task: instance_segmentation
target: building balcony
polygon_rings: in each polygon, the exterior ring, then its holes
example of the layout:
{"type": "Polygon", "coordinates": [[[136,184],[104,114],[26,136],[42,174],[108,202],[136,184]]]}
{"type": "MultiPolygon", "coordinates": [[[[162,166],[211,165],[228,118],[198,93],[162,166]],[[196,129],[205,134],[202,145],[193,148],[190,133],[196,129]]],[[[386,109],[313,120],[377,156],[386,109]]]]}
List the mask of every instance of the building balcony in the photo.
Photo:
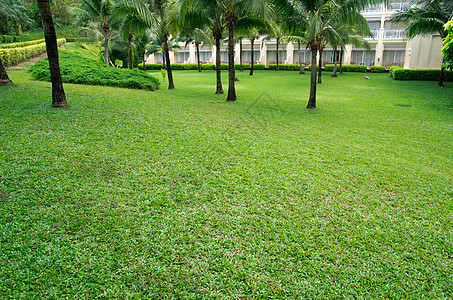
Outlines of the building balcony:
{"type": "Polygon", "coordinates": [[[407,37],[407,36],[404,31],[405,30],[385,30],[384,35],[384,39],[406,39],[407,37]]]}

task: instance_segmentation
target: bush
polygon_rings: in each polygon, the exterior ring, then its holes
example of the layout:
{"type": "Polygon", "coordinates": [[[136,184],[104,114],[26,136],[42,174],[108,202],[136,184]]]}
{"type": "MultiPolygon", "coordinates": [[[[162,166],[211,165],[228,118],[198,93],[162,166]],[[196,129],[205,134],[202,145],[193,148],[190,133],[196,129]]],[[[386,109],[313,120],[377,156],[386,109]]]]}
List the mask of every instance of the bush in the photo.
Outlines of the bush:
{"type": "MultiPolygon", "coordinates": [[[[244,63],[242,64],[243,70],[250,70],[250,64],[246,63],[244,63]]],[[[235,64],[235,70],[240,70],[240,64],[235,64]]]]}
{"type": "MultiPolygon", "coordinates": [[[[310,72],[311,70],[311,64],[309,64],[308,69],[310,72]]],[[[318,71],[319,67],[317,64],[317,69],[318,71]]]]}
{"type": "MultiPolygon", "coordinates": [[[[440,70],[424,69],[405,69],[401,67],[392,69],[392,77],[396,80],[413,80],[434,81],[438,81],[440,76],[440,70]]],[[[453,81],[453,71],[445,71],[444,76],[444,81],[453,81]]]]}
{"type": "Polygon", "coordinates": [[[263,70],[265,69],[265,65],[263,64],[254,64],[253,66],[254,70],[263,70]]]}
{"type": "Polygon", "coordinates": [[[384,73],[385,71],[385,67],[383,66],[371,66],[370,69],[371,73],[384,73]]]}
{"type": "Polygon", "coordinates": [[[6,44],[0,45],[0,48],[4,48],[2,49],[9,48],[18,48],[33,45],[44,43],[45,43],[45,39],[38,39],[40,40],[35,40],[26,42],[22,42],[6,44]]]}
{"type": "MultiPolygon", "coordinates": [[[[127,88],[134,88],[150,90],[154,90],[158,88],[160,82],[156,78],[140,70],[119,69],[105,64],[99,61],[77,55],[64,50],[60,52],[60,69],[63,82],[68,83],[96,85],[117,86],[127,88]]],[[[30,68],[33,76],[39,80],[50,81],[50,75],[48,59],[39,61],[30,68]]]]}
{"type": "Polygon", "coordinates": [[[205,70],[215,70],[215,64],[202,64],[202,69],[205,70]]]}
{"type": "MultiPolygon", "coordinates": [[[[300,69],[300,68],[299,64],[279,64],[279,70],[284,70],[299,71],[300,69]]],[[[268,67],[269,70],[276,70],[277,65],[275,64],[269,64],[268,67]]],[[[304,64],[303,67],[305,67],[304,64]]]]}
{"type": "MultiPolygon", "coordinates": [[[[366,72],[367,68],[367,66],[365,65],[342,65],[342,68],[343,72],[366,72]]],[[[339,66],[338,67],[339,69],[339,66]]]]}
{"type": "MultiPolygon", "coordinates": [[[[22,61],[40,54],[46,51],[46,43],[41,43],[39,44],[22,47],[16,48],[12,48],[0,49],[0,56],[3,62],[7,66],[14,65],[22,61]]],[[[58,39],[56,44],[61,45],[67,41],[64,39],[58,39]]]]}
{"type": "Polygon", "coordinates": [[[2,35],[0,35],[0,43],[7,43],[20,42],[20,37],[18,36],[2,35]]]}
{"type": "MultiPolygon", "coordinates": [[[[146,64],[146,70],[159,70],[163,69],[163,64],[146,64]]],[[[143,63],[141,63],[137,65],[137,67],[138,69],[143,70],[143,63]]]]}
{"type": "Polygon", "coordinates": [[[403,67],[399,66],[390,66],[389,69],[389,76],[392,77],[393,77],[393,72],[397,69],[403,69],[403,67]]]}

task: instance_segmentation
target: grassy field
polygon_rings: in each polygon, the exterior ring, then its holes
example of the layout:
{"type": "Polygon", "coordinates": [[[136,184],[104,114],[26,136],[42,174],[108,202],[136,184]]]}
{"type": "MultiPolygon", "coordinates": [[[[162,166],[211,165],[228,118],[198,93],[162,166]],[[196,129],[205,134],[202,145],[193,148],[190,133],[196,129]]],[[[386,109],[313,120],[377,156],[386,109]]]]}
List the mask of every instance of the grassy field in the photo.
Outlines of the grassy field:
{"type": "Polygon", "coordinates": [[[51,109],[51,84],[32,80],[25,70],[15,70],[8,73],[16,85],[0,88],[0,297],[5,298],[113,298],[192,299],[331,298],[452,299],[453,292],[453,82],[442,89],[434,82],[399,82],[380,74],[347,74],[332,79],[327,72],[318,90],[318,110],[306,110],[309,76],[290,72],[260,71],[251,79],[246,72],[238,74],[237,103],[225,103],[225,96],[215,96],[215,74],[211,70],[201,73],[186,71],[174,72],[176,90],[168,91],[164,84],[156,92],[65,84],[70,109],[51,109]]]}

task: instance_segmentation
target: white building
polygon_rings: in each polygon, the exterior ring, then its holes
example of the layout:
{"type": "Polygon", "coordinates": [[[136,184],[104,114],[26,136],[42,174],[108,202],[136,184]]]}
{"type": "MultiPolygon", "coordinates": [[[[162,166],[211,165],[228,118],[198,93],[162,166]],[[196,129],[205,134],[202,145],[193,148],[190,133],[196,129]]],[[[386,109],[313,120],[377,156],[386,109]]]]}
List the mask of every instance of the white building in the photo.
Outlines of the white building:
{"type": "MultiPolygon", "coordinates": [[[[343,60],[343,64],[361,64],[369,67],[374,65],[388,67],[392,65],[398,65],[413,69],[417,68],[426,69],[439,69],[441,62],[440,50],[442,46],[441,35],[435,35],[428,37],[418,37],[408,40],[404,33],[404,24],[389,21],[390,17],[398,10],[411,4],[405,0],[392,0],[387,7],[382,4],[368,7],[363,13],[374,36],[366,38],[371,46],[371,50],[363,49],[358,49],[351,45],[346,46],[343,60]]],[[[268,65],[276,62],[276,40],[265,41],[257,39],[253,49],[255,63],[268,65]]],[[[286,64],[299,64],[299,58],[297,44],[289,43],[279,45],[279,63],[286,64]]],[[[195,45],[190,45],[185,48],[183,42],[180,48],[177,53],[170,53],[170,59],[172,63],[196,63],[195,45]]],[[[214,46],[202,46],[200,50],[200,60],[204,63],[215,63],[215,54],[216,50],[214,46]]],[[[251,45],[249,40],[243,39],[243,63],[251,63],[251,45]]],[[[323,65],[334,63],[333,50],[329,44],[323,51],[322,59],[323,65]]],[[[311,63],[311,53],[302,46],[301,51],[301,59],[303,64],[307,65],[311,63]]],[[[162,63],[162,54],[149,55],[147,63],[162,63]]],[[[226,44],[221,46],[221,62],[228,63],[226,44]]],[[[235,63],[239,63],[239,43],[235,47],[235,63]]]]}

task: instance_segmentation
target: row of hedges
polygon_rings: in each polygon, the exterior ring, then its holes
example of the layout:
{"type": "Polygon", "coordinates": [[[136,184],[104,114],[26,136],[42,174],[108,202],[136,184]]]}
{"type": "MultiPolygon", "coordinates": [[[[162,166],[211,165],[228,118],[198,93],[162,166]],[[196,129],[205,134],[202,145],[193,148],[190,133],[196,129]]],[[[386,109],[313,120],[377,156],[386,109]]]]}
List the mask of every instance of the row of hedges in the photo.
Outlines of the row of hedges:
{"type": "MultiPolygon", "coordinates": [[[[85,57],[64,50],[60,52],[60,69],[63,82],[68,83],[96,85],[114,86],[128,88],[134,88],[150,90],[154,90],[158,88],[159,84],[159,80],[143,71],[137,70],[121,69],[106,65],[102,62],[85,57]]],[[[30,69],[34,77],[39,80],[50,81],[50,73],[48,59],[37,61],[30,69]]]]}
{"type": "MultiPolygon", "coordinates": [[[[279,64],[279,70],[287,70],[296,71],[300,71],[300,65],[298,64],[279,64]]],[[[276,70],[277,66],[277,64],[269,64],[268,67],[269,70],[276,70]]],[[[302,65],[303,68],[305,68],[305,65],[302,65]]]]}
{"type": "MultiPolygon", "coordinates": [[[[198,70],[198,64],[196,63],[174,63],[170,66],[172,66],[172,70],[198,70]]],[[[146,70],[159,70],[164,68],[162,64],[146,64],[146,70]]],[[[201,64],[202,70],[215,70],[215,64],[201,64]]],[[[264,64],[255,64],[254,66],[254,70],[262,70],[266,67],[265,66],[264,64]]],[[[250,64],[245,64],[244,62],[243,66],[243,70],[250,70],[250,64]]],[[[221,70],[228,70],[228,64],[221,64],[221,70]]],[[[141,70],[143,70],[143,65],[141,62],[137,67],[141,70]]],[[[235,64],[235,69],[238,70],[240,69],[240,64],[235,64]]]]}
{"type": "Polygon", "coordinates": [[[20,42],[20,37],[18,36],[2,35],[0,35],[0,43],[7,43],[20,42]]]}
{"type": "MultiPolygon", "coordinates": [[[[389,68],[389,72],[390,76],[397,80],[415,80],[434,81],[438,81],[440,77],[441,70],[427,69],[406,69],[402,67],[397,66],[393,66],[389,68]]],[[[453,71],[444,70],[444,81],[453,81],[453,71]]]]}
{"type": "MultiPolygon", "coordinates": [[[[0,49],[0,56],[3,62],[7,66],[14,65],[29,58],[33,57],[42,53],[46,51],[46,46],[45,42],[35,45],[28,46],[16,48],[6,49],[0,49]]],[[[58,45],[64,44],[67,40],[63,38],[64,39],[58,39],[57,42],[58,45]]]]}
{"type": "MultiPolygon", "coordinates": [[[[367,66],[365,65],[342,65],[342,68],[343,72],[366,72],[367,68],[367,66]]],[[[333,71],[334,69],[334,64],[326,64],[325,67],[325,71],[333,71]]],[[[340,67],[338,64],[337,67],[338,72],[340,67]]]]}
{"type": "Polygon", "coordinates": [[[384,73],[385,71],[385,67],[383,66],[371,66],[370,69],[371,73],[384,73]]]}
{"type": "Polygon", "coordinates": [[[18,48],[33,45],[40,44],[45,42],[45,39],[38,39],[40,40],[36,40],[25,42],[19,42],[15,43],[5,44],[0,45],[0,48],[4,49],[7,48],[18,48]]]}

